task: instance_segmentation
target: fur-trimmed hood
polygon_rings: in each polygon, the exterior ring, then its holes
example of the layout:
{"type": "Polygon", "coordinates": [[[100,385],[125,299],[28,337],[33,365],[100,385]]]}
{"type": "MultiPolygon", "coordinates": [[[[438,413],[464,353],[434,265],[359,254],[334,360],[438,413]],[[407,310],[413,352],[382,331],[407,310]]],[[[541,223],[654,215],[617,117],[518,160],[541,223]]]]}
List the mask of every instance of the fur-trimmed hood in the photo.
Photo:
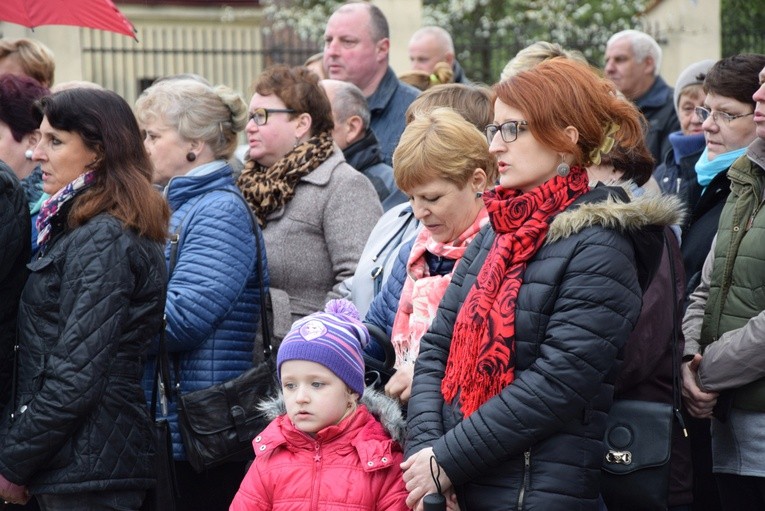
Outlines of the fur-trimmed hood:
{"type": "MultiPolygon", "coordinates": [[[[381,423],[386,432],[396,441],[400,444],[403,444],[405,437],[405,431],[406,423],[403,417],[399,402],[369,387],[367,387],[364,391],[359,403],[365,405],[371,414],[375,416],[381,423]]],[[[263,401],[258,405],[258,409],[265,414],[266,418],[271,421],[286,413],[286,409],[281,391],[275,396],[263,401]]]]}
{"type": "Polygon", "coordinates": [[[590,226],[600,226],[626,233],[634,233],[648,227],[665,227],[682,223],[685,215],[682,202],[676,195],[663,195],[645,194],[639,197],[632,197],[626,188],[616,187],[598,186],[573,203],[569,209],[557,215],[551,223],[546,239],[547,244],[568,237],[590,226]]]}
{"type": "Polygon", "coordinates": [[[665,229],[670,226],[682,224],[685,214],[681,199],[674,195],[665,195],[645,194],[638,197],[632,196],[629,191],[631,184],[627,183],[622,187],[611,187],[599,185],[579,198],[566,210],[557,215],[551,223],[544,243],[549,244],[568,237],[590,227],[597,226],[618,231],[629,237],[633,244],[640,285],[643,290],[647,288],[659,264],[663,249],[665,229]]]}

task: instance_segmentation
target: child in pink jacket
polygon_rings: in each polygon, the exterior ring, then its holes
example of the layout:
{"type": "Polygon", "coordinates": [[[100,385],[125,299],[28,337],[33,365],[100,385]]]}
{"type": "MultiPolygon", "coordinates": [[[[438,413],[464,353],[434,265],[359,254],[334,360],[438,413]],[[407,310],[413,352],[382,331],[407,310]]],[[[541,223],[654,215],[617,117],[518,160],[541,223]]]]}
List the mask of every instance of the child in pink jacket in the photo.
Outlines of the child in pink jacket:
{"type": "Polygon", "coordinates": [[[363,348],[370,339],[354,305],[345,300],[332,300],[324,311],[297,320],[278,348],[277,363],[282,393],[280,397],[264,404],[263,409],[275,419],[253,442],[256,458],[245,477],[230,507],[230,511],[259,510],[356,510],[405,511],[407,492],[399,465],[403,460],[401,446],[391,436],[402,438],[404,424],[398,405],[394,400],[364,387],[363,348]]]}

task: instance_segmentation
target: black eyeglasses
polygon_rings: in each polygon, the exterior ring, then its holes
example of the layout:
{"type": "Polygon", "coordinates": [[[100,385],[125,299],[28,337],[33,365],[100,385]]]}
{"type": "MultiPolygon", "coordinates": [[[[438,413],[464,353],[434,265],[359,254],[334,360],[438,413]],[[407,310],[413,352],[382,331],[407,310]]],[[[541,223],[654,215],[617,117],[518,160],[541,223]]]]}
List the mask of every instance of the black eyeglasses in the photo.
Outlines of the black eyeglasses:
{"type": "Polygon", "coordinates": [[[747,113],[748,114],[733,115],[723,112],[718,112],[720,111],[713,112],[703,107],[695,107],[695,113],[703,123],[705,121],[711,116],[714,123],[719,124],[718,120],[722,120],[724,124],[728,125],[734,120],[739,118],[748,116],[753,114],[755,112],[747,113]]]}
{"type": "Polygon", "coordinates": [[[265,125],[267,122],[270,114],[275,113],[297,113],[291,109],[276,109],[258,108],[249,114],[249,119],[254,121],[256,125],[261,126],[265,125]]]}
{"type": "Polygon", "coordinates": [[[498,131],[502,139],[506,143],[510,143],[516,140],[521,129],[520,126],[526,126],[528,125],[527,121],[519,121],[513,120],[511,121],[507,121],[498,125],[496,124],[490,124],[485,127],[485,132],[488,143],[491,144],[498,131]]]}

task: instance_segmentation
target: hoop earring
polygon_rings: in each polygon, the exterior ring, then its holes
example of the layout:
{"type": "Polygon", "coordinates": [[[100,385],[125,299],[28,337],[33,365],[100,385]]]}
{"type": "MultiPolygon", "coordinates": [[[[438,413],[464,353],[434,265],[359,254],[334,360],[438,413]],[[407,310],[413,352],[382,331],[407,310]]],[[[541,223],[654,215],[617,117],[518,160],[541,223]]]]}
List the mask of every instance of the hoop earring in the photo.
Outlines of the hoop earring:
{"type": "Polygon", "coordinates": [[[26,159],[29,160],[31,160],[33,155],[33,150],[31,149],[27,149],[24,154],[26,159]]]}
{"type": "Polygon", "coordinates": [[[565,177],[569,174],[570,170],[570,166],[564,161],[558,165],[556,169],[556,173],[561,177],[565,177]]]}
{"type": "Polygon", "coordinates": [[[191,151],[190,151],[186,154],[186,158],[188,162],[193,162],[195,161],[197,157],[196,154],[191,151]]]}

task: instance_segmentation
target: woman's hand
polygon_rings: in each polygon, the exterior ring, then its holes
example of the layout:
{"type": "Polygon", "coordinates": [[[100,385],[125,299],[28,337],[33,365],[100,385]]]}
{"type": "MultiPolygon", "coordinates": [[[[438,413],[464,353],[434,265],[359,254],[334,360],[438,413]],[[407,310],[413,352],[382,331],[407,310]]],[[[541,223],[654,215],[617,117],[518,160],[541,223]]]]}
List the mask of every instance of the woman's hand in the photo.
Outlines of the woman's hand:
{"type": "Polygon", "coordinates": [[[7,503],[23,505],[27,503],[30,499],[30,497],[25,486],[21,486],[8,481],[4,476],[0,475],[0,498],[4,500],[7,503]]]}
{"type": "Polygon", "coordinates": [[[701,354],[696,354],[692,360],[682,364],[681,368],[682,378],[682,392],[686,408],[693,417],[700,418],[711,418],[713,409],[717,401],[719,393],[715,392],[706,392],[701,389],[698,380],[698,369],[702,359],[701,354]]]}
{"type": "MultiPolygon", "coordinates": [[[[431,474],[431,458],[434,457],[432,448],[427,448],[416,453],[401,464],[401,467],[404,472],[403,476],[409,495],[406,501],[407,506],[413,509],[422,509],[422,500],[426,494],[439,492],[431,474]]],[[[433,474],[439,474],[438,479],[440,483],[442,492],[447,492],[453,485],[443,469],[434,461],[433,474]]]]}
{"type": "Polygon", "coordinates": [[[414,365],[411,363],[405,363],[398,367],[384,388],[386,395],[398,400],[403,404],[407,403],[411,395],[411,390],[413,379],[413,371],[414,365]]]}

